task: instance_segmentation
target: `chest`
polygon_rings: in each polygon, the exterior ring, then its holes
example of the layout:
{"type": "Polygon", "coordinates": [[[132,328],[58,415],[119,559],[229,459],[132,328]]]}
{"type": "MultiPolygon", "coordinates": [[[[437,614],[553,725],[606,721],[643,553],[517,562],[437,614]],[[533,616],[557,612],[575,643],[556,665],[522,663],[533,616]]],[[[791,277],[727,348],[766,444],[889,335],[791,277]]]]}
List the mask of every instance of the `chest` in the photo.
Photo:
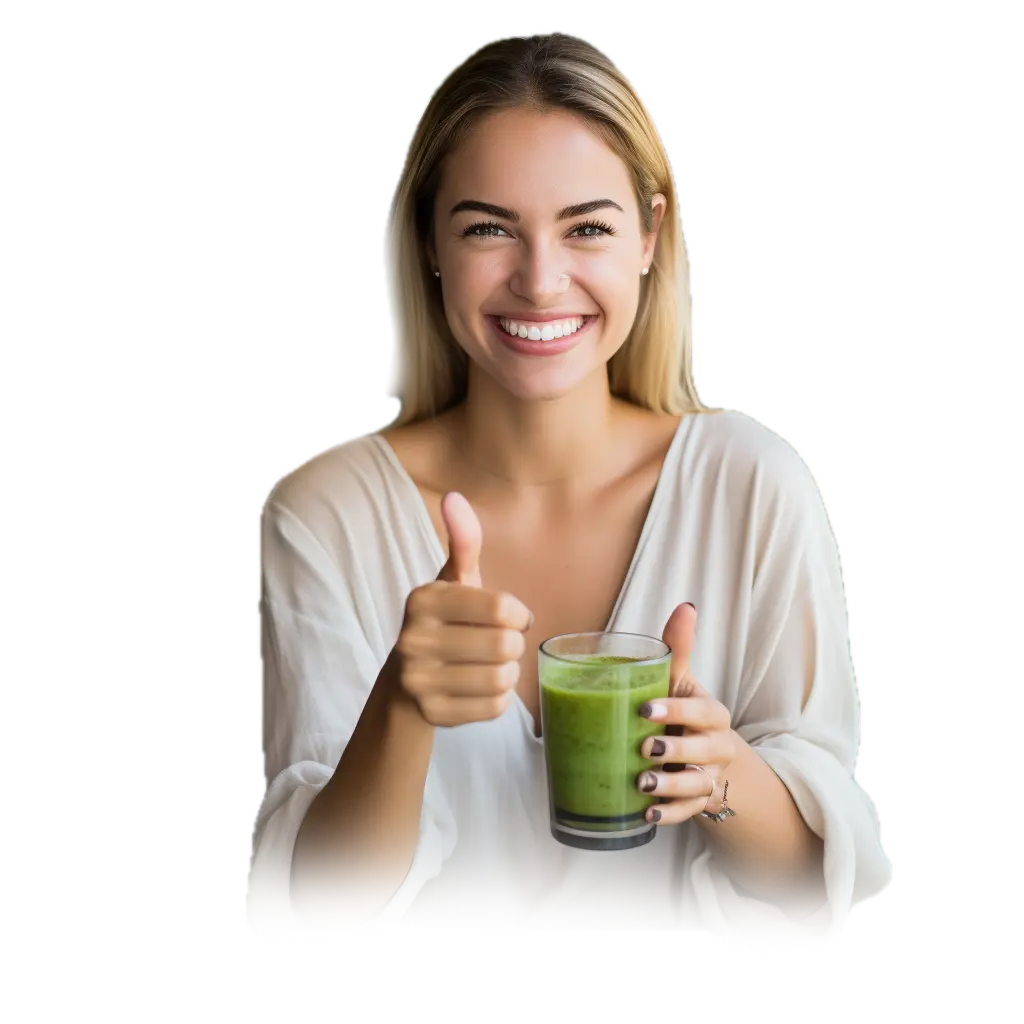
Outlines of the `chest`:
{"type": "MultiPolygon", "coordinates": [[[[632,481],[632,486],[616,489],[590,504],[562,514],[513,512],[473,504],[483,530],[481,573],[484,588],[512,593],[534,613],[534,622],[526,637],[526,650],[521,661],[517,693],[533,718],[535,735],[541,735],[537,648],[546,638],[567,633],[605,630],[634,558],[658,479],[656,470],[632,481]]],[[[447,537],[440,511],[440,494],[423,494],[443,551],[447,551],[447,537]]]]}

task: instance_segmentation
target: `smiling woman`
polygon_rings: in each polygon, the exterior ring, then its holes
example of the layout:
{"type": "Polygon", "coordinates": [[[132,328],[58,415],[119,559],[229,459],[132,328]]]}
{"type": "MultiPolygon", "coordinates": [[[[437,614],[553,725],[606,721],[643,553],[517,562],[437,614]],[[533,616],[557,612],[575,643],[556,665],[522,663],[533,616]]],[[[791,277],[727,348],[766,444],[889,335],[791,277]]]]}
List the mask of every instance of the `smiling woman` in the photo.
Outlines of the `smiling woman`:
{"type": "Polygon", "coordinates": [[[443,84],[428,106],[415,136],[391,212],[392,286],[402,349],[399,426],[441,413],[466,395],[472,364],[467,337],[451,319],[450,309],[477,300],[476,317],[485,313],[488,300],[502,304],[496,315],[545,318],[549,311],[596,315],[602,300],[607,306],[603,333],[610,393],[657,412],[707,411],[697,397],[690,373],[690,302],[688,263],[667,159],[643,105],[611,64],[582,40],[559,36],[507,41],[480,50],[443,84]],[[506,278],[509,291],[488,296],[493,276],[506,278]],[[442,290],[432,286],[430,268],[441,278],[442,290]],[[517,301],[506,310],[511,290],[517,301]]]}
{"type": "Polygon", "coordinates": [[[608,59],[582,40],[559,34],[491,43],[453,72],[432,97],[415,133],[391,210],[391,275],[400,347],[400,415],[387,429],[332,448],[292,472],[274,488],[264,509],[262,602],[267,792],[256,823],[250,891],[252,913],[327,915],[331,926],[364,918],[511,923],[701,925],[723,929],[765,920],[774,930],[801,918],[838,928],[852,904],[884,887],[890,876],[871,803],[853,779],[859,724],[838,555],[820,496],[804,463],[782,439],[742,413],[703,406],[691,378],[689,267],[667,158],[640,100],[608,59]],[[556,844],[549,829],[538,647],[549,637],[605,632],[659,636],[672,655],[668,696],[637,701],[636,720],[615,729],[637,749],[586,758],[588,765],[644,763],[645,770],[610,783],[629,792],[631,848],[597,854],[556,844]]]}

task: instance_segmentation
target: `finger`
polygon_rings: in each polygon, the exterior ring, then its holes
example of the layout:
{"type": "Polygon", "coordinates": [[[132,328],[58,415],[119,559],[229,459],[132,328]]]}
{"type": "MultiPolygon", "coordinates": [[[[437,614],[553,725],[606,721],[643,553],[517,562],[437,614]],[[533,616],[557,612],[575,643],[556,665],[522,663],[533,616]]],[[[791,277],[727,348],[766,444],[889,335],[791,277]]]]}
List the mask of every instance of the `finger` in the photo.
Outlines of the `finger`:
{"type": "Polygon", "coordinates": [[[669,773],[647,769],[638,776],[636,785],[639,791],[650,795],[675,799],[694,799],[700,796],[706,800],[713,792],[713,781],[709,774],[704,771],[688,767],[683,772],[669,773]]]}
{"type": "Polygon", "coordinates": [[[690,798],[665,801],[648,809],[645,815],[647,821],[660,825],[680,824],[700,814],[706,804],[706,797],[702,795],[695,798],[690,798]]]}
{"type": "Polygon", "coordinates": [[[444,662],[456,662],[499,663],[507,661],[519,661],[525,650],[525,637],[521,631],[484,626],[442,624],[444,625],[405,629],[400,636],[397,645],[404,658],[435,659],[444,662]]]}
{"type": "Polygon", "coordinates": [[[448,536],[449,557],[438,578],[475,587],[481,587],[480,562],[482,543],[482,530],[479,520],[467,499],[458,492],[447,492],[442,500],[441,510],[448,536]]]}
{"type": "Polygon", "coordinates": [[[675,698],[670,697],[653,700],[645,703],[638,709],[641,716],[653,721],[682,726],[699,731],[711,731],[731,728],[731,716],[727,708],[719,702],[709,697],[675,698]]]}
{"type": "Polygon", "coordinates": [[[429,615],[447,623],[495,626],[512,629],[527,630],[533,615],[526,606],[513,595],[505,592],[491,591],[459,584],[447,584],[442,581],[440,590],[436,590],[424,602],[421,608],[414,607],[415,612],[429,615]]]}
{"type": "Polygon", "coordinates": [[[402,683],[407,691],[418,696],[437,694],[453,697],[496,697],[508,692],[516,686],[520,675],[519,661],[509,661],[498,664],[478,663],[448,663],[433,659],[412,659],[404,665],[402,683]]]}
{"type": "Polygon", "coordinates": [[[692,603],[686,602],[677,606],[671,614],[663,632],[663,640],[672,652],[670,675],[670,694],[677,694],[680,683],[689,672],[691,655],[694,645],[697,614],[696,608],[692,603]]]}
{"type": "Polygon", "coordinates": [[[695,764],[706,765],[718,763],[724,760],[728,751],[722,748],[719,735],[714,733],[693,733],[680,738],[668,735],[648,738],[641,744],[640,752],[643,757],[657,764],[670,764],[674,765],[695,764]]]}
{"type": "Polygon", "coordinates": [[[453,697],[443,696],[421,699],[420,704],[421,712],[426,720],[435,726],[452,727],[471,722],[485,721],[497,718],[507,710],[512,698],[511,692],[500,695],[488,697],[453,697]]]}

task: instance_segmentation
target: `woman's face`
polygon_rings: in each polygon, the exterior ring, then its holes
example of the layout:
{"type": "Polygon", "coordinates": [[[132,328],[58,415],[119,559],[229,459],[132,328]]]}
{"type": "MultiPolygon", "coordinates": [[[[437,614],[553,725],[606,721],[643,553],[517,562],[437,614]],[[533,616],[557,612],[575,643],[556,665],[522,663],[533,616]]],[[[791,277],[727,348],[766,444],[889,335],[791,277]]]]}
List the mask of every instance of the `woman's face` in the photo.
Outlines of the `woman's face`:
{"type": "Polygon", "coordinates": [[[665,205],[664,196],[655,196],[653,232],[644,233],[631,176],[620,158],[570,113],[513,109],[490,114],[445,162],[434,214],[434,241],[427,249],[432,266],[440,271],[445,312],[454,336],[473,362],[513,395],[526,400],[558,398],[604,365],[626,339],[636,316],[643,268],[649,266],[665,205]],[[571,335],[567,332],[583,317],[583,327],[571,335]]]}

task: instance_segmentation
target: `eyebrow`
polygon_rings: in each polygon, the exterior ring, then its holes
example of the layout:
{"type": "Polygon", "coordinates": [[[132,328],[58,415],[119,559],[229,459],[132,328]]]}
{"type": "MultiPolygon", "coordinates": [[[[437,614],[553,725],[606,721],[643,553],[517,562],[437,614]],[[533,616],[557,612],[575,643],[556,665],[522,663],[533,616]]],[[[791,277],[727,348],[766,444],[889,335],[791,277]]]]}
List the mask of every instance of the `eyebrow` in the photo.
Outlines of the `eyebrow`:
{"type": "MultiPolygon", "coordinates": [[[[513,222],[517,222],[521,219],[520,214],[516,211],[493,204],[474,200],[462,200],[451,209],[451,216],[464,211],[470,211],[483,213],[513,222]]],[[[568,206],[559,211],[556,217],[559,221],[588,214],[601,209],[612,208],[624,212],[621,206],[610,199],[605,198],[592,200],[568,206]]]]}

